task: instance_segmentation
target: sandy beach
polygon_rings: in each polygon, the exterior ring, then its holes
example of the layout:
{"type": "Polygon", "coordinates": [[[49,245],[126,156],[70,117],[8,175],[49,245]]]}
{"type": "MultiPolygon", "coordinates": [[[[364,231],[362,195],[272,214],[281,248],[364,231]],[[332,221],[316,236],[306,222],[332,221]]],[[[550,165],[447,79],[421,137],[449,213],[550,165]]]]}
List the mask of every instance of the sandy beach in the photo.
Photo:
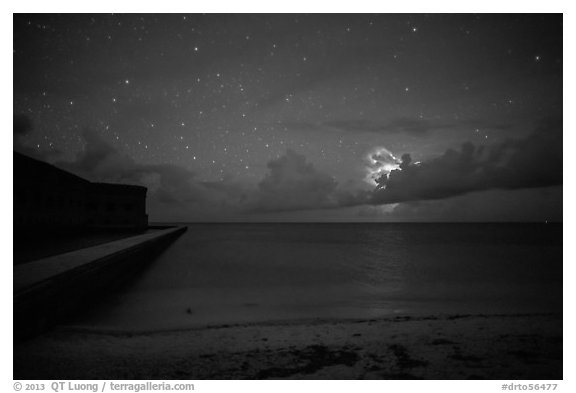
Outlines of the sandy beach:
{"type": "Polygon", "coordinates": [[[14,349],[14,379],[562,379],[562,314],[545,314],[469,315],[455,314],[429,316],[400,316],[376,319],[334,320],[316,320],[216,326],[186,330],[146,332],[94,331],[71,327],[60,327],[29,341],[16,345],[14,349]]]}

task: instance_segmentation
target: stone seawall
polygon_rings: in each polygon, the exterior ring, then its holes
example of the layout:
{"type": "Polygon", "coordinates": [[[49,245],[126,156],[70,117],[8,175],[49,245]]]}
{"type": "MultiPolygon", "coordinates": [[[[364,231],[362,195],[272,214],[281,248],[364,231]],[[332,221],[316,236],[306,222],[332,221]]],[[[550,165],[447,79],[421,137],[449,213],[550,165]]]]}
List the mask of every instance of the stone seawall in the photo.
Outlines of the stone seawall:
{"type": "Polygon", "coordinates": [[[124,239],[47,258],[20,265],[14,266],[13,282],[14,322],[14,339],[19,340],[38,334],[59,321],[93,303],[130,279],[141,269],[149,263],[180,235],[186,231],[187,227],[173,227],[124,239]]]}

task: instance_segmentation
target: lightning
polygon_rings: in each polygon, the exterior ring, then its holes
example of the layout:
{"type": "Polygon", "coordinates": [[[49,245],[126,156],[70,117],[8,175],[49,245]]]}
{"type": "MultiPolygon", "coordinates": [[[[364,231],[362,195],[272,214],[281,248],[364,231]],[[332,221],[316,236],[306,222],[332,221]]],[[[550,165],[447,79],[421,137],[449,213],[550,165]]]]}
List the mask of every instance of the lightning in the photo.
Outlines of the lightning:
{"type": "Polygon", "coordinates": [[[378,186],[378,179],[383,175],[388,176],[392,170],[399,169],[401,161],[391,152],[386,147],[379,146],[369,151],[366,156],[366,176],[364,179],[367,183],[373,186],[378,186]]]}

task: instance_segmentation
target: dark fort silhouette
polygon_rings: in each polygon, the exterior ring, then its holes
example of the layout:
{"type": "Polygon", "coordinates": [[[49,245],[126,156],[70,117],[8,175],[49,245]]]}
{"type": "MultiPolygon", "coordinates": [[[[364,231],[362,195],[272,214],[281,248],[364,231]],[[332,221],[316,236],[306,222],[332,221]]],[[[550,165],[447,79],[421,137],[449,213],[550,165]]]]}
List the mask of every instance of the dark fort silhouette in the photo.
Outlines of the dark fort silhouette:
{"type": "Polygon", "coordinates": [[[146,211],[146,188],[141,186],[103,183],[94,183],[44,162],[14,152],[14,206],[14,232],[19,233],[34,233],[48,230],[65,231],[78,231],[100,229],[143,230],[147,228],[148,218],[146,211]]]}

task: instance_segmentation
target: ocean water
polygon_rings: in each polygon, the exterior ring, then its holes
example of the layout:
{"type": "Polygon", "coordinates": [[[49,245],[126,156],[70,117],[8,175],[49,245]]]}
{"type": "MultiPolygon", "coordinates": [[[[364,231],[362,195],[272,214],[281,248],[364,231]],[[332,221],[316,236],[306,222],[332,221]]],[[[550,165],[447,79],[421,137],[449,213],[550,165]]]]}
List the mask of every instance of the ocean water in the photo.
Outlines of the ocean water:
{"type": "Polygon", "coordinates": [[[74,325],[98,329],[149,331],[210,325],[325,318],[371,318],[395,315],[434,315],[441,314],[562,312],[562,226],[554,224],[191,224],[187,231],[128,285],[73,321],[74,325]]]}

